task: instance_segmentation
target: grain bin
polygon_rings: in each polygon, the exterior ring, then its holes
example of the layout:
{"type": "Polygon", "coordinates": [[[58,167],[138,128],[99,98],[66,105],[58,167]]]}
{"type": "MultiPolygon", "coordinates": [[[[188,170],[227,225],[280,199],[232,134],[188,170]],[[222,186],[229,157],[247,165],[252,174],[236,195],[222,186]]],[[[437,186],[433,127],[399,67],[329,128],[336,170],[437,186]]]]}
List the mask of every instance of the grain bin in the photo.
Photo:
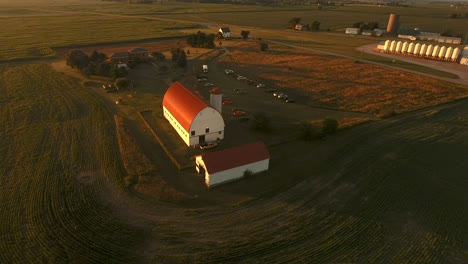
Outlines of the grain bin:
{"type": "Polygon", "coordinates": [[[406,51],[410,54],[412,54],[414,50],[414,45],[415,47],[414,43],[410,43],[408,47],[408,51],[406,51]]]}
{"type": "Polygon", "coordinates": [[[448,47],[446,51],[445,56],[444,55],[445,60],[450,60],[453,52],[453,48],[452,47],[448,47]]]}
{"type": "Polygon", "coordinates": [[[440,58],[444,58],[445,57],[446,49],[447,49],[446,46],[442,46],[439,51],[438,57],[440,58]]]}
{"type": "Polygon", "coordinates": [[[426,52],[427,48],[427,45],[426,44],[422,44],[421,47],[419,54],[420,56],[424,56],[426,52]]]}
{"type": "Polygon", "coordinates": [[[427,58],[428,57],[431,56],[433,51],[433,45],[431,44],[427,46],[427,50],[425,54],[427,58]]]}
{"type": "Polygon", "coordinates": [[[408,48],[408,42],[405,41],[402,46],[401,52],[404,53],[406,53],[408,48]]]}
{"type": "Polygon", "coordinates": [[[388,22],[386,31],[393,34],[397,32],[399,27],[399,15],[395,14],[391,13],[393,14],[390,14],[388,22]]]}
{"type": "Polygon", "coordinates": [[[451,59],[452,61],[456,61],[457,60],[459,55],[460,55],[461,51],[458,47],[456,48],[455,48],[452,54],[451,59]]]}
{"type": "Polygon", "coordinates": [[[390,40],[386,40],[384,46],[384,51],[387,52],[389,51],[390,44],[390,40]]]}
{"type": "Polygon", "coordinates": [[[439,44],[438,46],[437,44],[434,48],[432,53],[431,56],[435,58],[437,57],[440,50],[439,44]]]}
{"type": "Polygon", "coordinates": [[[390,52],[394,52],[395,50],[396,45],[396,41],[394,40],[393,40],[390,45],[390,49],[389,50],[390,52]]]}
{"type": "Polygon", "coordinates": [[[417,43],[414,48],[413,54],[416,55],[418,55],[420,51],[421,45],[420,43],[417,43]]]}
{"type": "Polygon", "coordinates": [[[400,53],[402,49],[402,41],[398,41],[395,48],[395,52],[400,53]]]}

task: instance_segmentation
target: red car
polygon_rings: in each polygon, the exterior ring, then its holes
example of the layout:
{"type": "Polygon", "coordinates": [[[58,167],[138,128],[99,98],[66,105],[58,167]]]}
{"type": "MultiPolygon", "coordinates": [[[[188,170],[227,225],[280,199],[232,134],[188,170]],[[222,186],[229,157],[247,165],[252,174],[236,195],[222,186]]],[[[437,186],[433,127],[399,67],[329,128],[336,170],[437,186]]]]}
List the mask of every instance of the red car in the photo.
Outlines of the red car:
{"type": "Polygon", "coordinates": [[[242,111],[234,111],[232,114],[235,116],[242,116],[246,115],[246,112],[242,111]]]}
{"type": "Polygon", "coordinates": [[[226,100],[221,103],[224,105],[228,105],[233,103],[233,101],[231,100],[226,100]]]}

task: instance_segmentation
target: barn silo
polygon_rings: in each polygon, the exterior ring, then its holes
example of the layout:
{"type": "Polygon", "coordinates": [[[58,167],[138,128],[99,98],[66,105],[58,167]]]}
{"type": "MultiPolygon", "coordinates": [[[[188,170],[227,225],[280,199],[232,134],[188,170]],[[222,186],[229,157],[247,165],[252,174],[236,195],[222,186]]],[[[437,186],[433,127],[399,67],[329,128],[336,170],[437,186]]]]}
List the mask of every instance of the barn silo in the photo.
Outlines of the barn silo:
{"type": "Polygon", "coordinates": [[[421,45],[420,43],[417,43],[414,48],[413,54],[416,55],[418,55],[420,51],[421,45]]]}
{"type": "Polygon", "coordinates": [[[408,42],[404,42],[402,46],[401,52],[404,53],[406,53],[408,48],[408,42]]]}
{"type": "Polygon", "coordinates": [[[420,56],[424,56],[426,52],[427,48],[427,45],[426,44],[422,44],[421,47],[419,54],[420,56]]]}
{"type": "Polygon", "coordinates": [[[387,52],[389,51],[389,49],[391,41],[390,40],[386,40],[384,46],[384,51],[387,52]]]}
{"type": "Polygon", "coordinates": [[[408,47],[407,53],[412,54],[414,50],[414,45],[415,47],[414,43],[410,43],[408,47]]]}
{"type": "Polygon", "coordinates": [[[389,15],[389,18],[386,31],[393,34],[397,33],[399,28],[399,15],[393,13],[389,15]]]}
{"type": "Polygon", "coordinates": [[[450,60],[453,52],[453,48],[452,47],[448,47],[445,54],[444,59],[446,60],[450,60]]]}
{"type": "Polygon", "coordinates": [[[446,46],[442,46],[439,51],[438,56],[439,58],[443,58],[445,57],[446,49],[447,49],[446,46]]]}
{"type": "Polygon", "coordinates": [[[400,53],[402,49],[402,41],[398,41],[395,48],[395,52],[400,53]]]}
{"type": "Polygon", "coordinates": [[[437,44],[434,48],[432,53],[431,56],[435,58],[436,57],[437,57],[440,50],[439,44],[438,46],[437,44]]]}
{"type": "Polygon", "coordinates": [[[389,51],[392,52],[396,51],[395,50],[396,45],[396,41],[394,40],[393,40],[390,45],[389,51]]]}
{"type": "Polygon", "coordinates": [[[456,47],[458,48],[455,48],[452,54],[451,59],[452,61],[456,61],[458,58],[458,57],[461,52],[460,48],[456,47]]]}
{"type": "Polygon", "coordinates": [[[427,46],[427,50],[425,54],[426,57],[430,57],[432,55],[433,49],[433,45],[431,44],[427,46]]]}

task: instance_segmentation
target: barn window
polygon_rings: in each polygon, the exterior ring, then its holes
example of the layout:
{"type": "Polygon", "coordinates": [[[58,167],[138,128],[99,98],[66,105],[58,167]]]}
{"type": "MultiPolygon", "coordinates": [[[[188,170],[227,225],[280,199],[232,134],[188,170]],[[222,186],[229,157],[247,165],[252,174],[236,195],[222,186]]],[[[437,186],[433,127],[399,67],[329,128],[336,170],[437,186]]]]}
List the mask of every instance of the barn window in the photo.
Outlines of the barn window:
{"type": "Polygon", "coordinates": [[[194,136],[195,135],[195,131],[191,131],[191,135],[194,136]]]}
{"type": "Polygon", "coordinates": [[[209,128],[206,128],[205,131],[205,133],[209,133],[209,128]]]}
{"type": "Polygon", "coordinates": [[[222,131],[217,132],[220,134],[222,134],[222,131]]]}

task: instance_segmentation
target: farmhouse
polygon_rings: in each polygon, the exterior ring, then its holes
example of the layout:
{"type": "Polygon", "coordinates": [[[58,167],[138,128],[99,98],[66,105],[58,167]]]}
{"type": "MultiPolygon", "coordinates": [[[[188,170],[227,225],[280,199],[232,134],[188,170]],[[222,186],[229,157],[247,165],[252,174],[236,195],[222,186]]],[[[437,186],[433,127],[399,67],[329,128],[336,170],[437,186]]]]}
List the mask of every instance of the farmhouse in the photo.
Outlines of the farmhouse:
{"type": "Polygon", "coordinates": [[[304,25],[300,23],[299,23],[295,25],[294,29],[298,31],[302,31],[304,29],[304,25]]]}
{"type": "Polygon", "coordinates": [[[186,88],[176,81],[175,83],[170,86],[164,95],[162,104],[164,116],[170,123],[185,143],[189,146],[194,146],[206,143],[220,140],[224,138],[224,121],[220,113],[216,110],[208,105],[186,88]]]}
{"type": "Polygon", "coordinates": [[[136,48],[132,48],[134,49],[129,50],[129,56],[131,60],[146,60],[149,56],[149,52],[146,48],[138,47],[136,48]]]}
{"type": "Polygon", "coordinates": [[[231,37],[231,33],[229,28],[220,28],[218,32],[222,35],[223,38],[227,39],[231,37]]]}
{"type": "Polygon", "coordinates": [[[250,173],[255,174],[268,170],[270,157],[269,153],[263,142],[256,142],[214,152],[212,152],[198,156],[196,156],[196,169],[199,174],[204,175],[206,185],[210,187],[241,178],[250,173]]]}
{"type": "Polygon", "coordinates": [[[126,67],[128,62],[129,62],[129,53],[127,52],[118,52],[116,53],[115,53],[110,56],[110,60],[111,64],[116,65],[118,66],[116,67],[126,67]]]}

